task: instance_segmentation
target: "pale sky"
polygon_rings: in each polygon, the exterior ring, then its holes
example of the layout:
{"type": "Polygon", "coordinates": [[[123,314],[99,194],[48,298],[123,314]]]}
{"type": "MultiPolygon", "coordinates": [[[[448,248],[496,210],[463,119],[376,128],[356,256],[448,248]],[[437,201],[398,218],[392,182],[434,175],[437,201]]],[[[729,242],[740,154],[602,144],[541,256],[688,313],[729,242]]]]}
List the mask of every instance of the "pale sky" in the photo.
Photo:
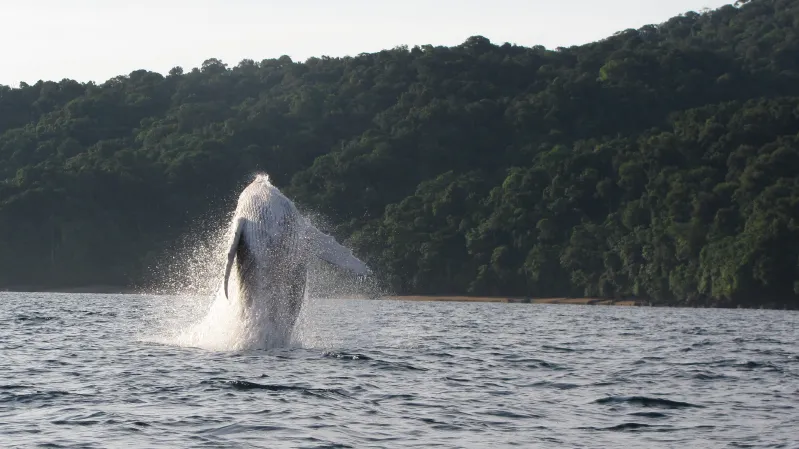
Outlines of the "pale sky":
{"type": "Polygon", "coordinates": [[[551,48],[581,44],[601,39],[621,30],[659,23],[684,12],[719,7],[732,1],[714,0],[314,0],[0,0],[2,59],[0,63],[0,83],[16,87],[21,80],[32,84],[40,79],[57,81],[64,78],[99,82],[143,68],[165,74],[174,66],[181,66],[187,71],[210,58],[218,58],[232,67],[244,58],[258,61],[286,54],[298,62],[313,56],[342,56],[382,50],[401,45],[458,45],[472,35],[482,35],[497,44],[508,42],[526,46],[541,45],[551,48]]]}

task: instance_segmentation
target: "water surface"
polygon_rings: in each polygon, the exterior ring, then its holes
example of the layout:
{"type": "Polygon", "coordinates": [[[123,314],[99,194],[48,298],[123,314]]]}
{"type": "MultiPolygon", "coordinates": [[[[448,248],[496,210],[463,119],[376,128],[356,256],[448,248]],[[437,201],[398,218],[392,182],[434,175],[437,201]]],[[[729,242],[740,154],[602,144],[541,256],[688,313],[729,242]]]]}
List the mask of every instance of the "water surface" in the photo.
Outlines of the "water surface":
{"type": "Polygon", "coordinates": [[[796,447],[799,430],[799,313],[778,311],[638,308],[556,305],[332,300],[315,300],[305,312],[298,347],[266,350],[192,347],[169,336],[199,318],[209,308],[207,299],[160,296],[2,293],[0,297],[0,435],[3,447],[305,447],[401,448],[406,447],[610,447],[796,447]]]}

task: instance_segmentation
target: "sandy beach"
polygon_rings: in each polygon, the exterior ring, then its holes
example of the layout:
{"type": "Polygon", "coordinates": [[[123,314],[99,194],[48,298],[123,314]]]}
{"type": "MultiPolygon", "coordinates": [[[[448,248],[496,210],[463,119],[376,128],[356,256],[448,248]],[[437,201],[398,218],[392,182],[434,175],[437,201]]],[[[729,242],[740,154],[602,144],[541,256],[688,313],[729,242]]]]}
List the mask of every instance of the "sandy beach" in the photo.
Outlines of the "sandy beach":
{"type": "Polygon", "coordinates": [[[501,297],[479,296],[456,296],[442,295],[440,296],[386,296],[379,298],[386,300],[423,301],[475,302],[525,303],[542,304],[561,304],[584,305],[604,305],[637,306],[642,305],[641,301],[631,300],[618,300],[599,298],[568,298],[564,297],[546,298],[501,297]]]}

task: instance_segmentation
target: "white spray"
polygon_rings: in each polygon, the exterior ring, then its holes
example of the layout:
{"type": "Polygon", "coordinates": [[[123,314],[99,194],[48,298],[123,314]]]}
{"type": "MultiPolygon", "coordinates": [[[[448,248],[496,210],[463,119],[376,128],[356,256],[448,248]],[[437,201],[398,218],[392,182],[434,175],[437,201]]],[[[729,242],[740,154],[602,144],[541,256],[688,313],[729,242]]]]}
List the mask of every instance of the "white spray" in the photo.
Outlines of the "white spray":
{"type": "Polygon", "coordinates": [[[266,175],[259,175],[242,193],[229,225],[221,231],[200,234],[195,242],[173,258],[167,278],[160,290],[168,290],[174,294],[175,305],[181,317],[165,321],[174,331],[162,342],[214,350],[266,349],[304,344],[313,334],[314,319],[307,313],[312,298],[308,293],[310,283],[319,291],[322,283],[343,281],[343,277],[330,274],[330,270],[322,270],[323,276],[311,276],[308,270],[318,273],[322,265],[317,260],[325,261],[359,275],[368,274],[368,268],[347,249],[336,242],[332,237],[322,233],[305,217],[298,213],[293,204],[272,185],[266,175]],[[213,299],[203,315],[199,306],[209,294],[213,299]],[[193,324],[178,326],[176,321],[189,319],[193,324]],[[225,267],[229,273],[229,284],[225,290],[225,267]],[[299,299],[299,307],[291,303],[299,299]]]}

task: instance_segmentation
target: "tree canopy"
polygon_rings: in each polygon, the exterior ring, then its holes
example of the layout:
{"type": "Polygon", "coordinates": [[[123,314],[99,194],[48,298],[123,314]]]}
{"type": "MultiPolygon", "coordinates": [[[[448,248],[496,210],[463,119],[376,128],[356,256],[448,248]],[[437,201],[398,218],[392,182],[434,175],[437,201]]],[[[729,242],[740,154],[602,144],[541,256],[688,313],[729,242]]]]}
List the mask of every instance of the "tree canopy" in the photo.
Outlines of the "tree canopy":
{"type": "Polygon", "coordinates": [[[193,222],[229,211],[239,190],[256,171],[263,170],[302,207],[325,216],[336,236],[352,245],[394,292],[415,294],[588,295],[647,298],[656,303],[799,307],[799,32],[799,0],[752,0],[701,13],[688,12],[661,24],[626,30],[592,44],[552,50],[494,43],[477,35],[458,45],[405,47],[341,58],[243,60],[233,67],[213,58],[188,72],[177,66],[166,75],[140,70],[97,84],[63,80],[0,87],[0,286],[30,285],[51,287],[93,284],[138,284],[193,222]]]}

